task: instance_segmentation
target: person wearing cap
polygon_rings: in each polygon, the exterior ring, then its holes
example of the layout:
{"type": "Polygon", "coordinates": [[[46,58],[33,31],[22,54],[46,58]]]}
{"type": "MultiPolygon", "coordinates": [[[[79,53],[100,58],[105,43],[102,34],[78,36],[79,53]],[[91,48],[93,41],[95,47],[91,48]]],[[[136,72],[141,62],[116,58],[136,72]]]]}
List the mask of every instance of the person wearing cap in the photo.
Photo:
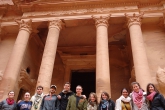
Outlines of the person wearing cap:
{"type": "Polygon", "coordinates": [[[71,91],[70,88],[71,84],[68,82],[67,81],[64,85],[64,88],[62,92],[57,96],[60,101],[60,110],[66,110],[67,105],[68,101],[68,98],[75,93],[71,91]]]}
{"type": "Polygon", "coordinates": [[[40,107],[40,110],[60,110],[60,102],[57,98],[56,93],[55,95],[57,87],[55,85],[51,85],[50,89],[50,93],[49,94],[44,96],[40,107]]]}
{"type": "Polygon", "coordinates": [[[43,92],[43,87],[41,86],[37,86],[36,93],[32,96],[31,101],[33,102],[31,110],[39,110],[43,97],[44,97],[43,92]]]}

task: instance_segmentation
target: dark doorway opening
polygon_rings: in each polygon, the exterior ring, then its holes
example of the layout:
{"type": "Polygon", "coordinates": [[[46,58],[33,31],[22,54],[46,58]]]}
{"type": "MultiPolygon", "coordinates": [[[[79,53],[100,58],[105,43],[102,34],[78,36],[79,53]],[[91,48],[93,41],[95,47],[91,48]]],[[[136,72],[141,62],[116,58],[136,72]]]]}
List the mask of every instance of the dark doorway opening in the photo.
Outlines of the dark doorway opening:
{"type": "Polygon", "coordinates": [[[71,82],[71,87],[72,91],[76,93],[76,87],[77,85],[81,85],[83,87],[83,91],[82,94],[85,95],[86,95],[87,99],[90,93],[91,92],[95,92],[96,90],[96,86],[95,88],[96,82],[96,76],[95,72],[80,72],[72,71],[71,82]]]}

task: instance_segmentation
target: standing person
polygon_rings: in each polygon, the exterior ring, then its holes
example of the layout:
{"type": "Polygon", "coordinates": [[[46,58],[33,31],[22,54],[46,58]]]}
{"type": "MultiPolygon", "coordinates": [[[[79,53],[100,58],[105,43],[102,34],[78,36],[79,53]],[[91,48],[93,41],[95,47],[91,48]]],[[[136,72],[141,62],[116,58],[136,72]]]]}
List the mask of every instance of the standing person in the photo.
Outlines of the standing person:
{"type": "Polygon", "coordinates": [[[57,98],[56,93],[55,95],[57,87],[55,85],[51,85],[50,89],[50,93],[47,95],[43,97],[42,102],[40,108],[40,110],[60,110],[60,103],[58,99],[57,98]]]}
{"type": "Polygon", "coordinates": [[[149,100],[150,106],[150,110],[165,110],[165,100],[162,94],[160,94],[156,87],[155,88],[154,84],[150,83],[147,85],[147,99],[149,100]]]}
{"type": "Polygon", "coordinates": [[[36,92],[32,97],[31,100],[33,104],[32,103],[32,107],[31,110],[39,110],[42,100],[42,99],[44,95],[43,94],[43,87],[42,86],[38,86],[36,92]]]}
{"type": "Polygon", "coordinates": [[[76,88],[76,94],[69,97],[69,99],[66,110],[87,110],[87,102],[86,98],[83,97],[82,94],[83,89],[82,86],[78,85],[76,88]]]}
{"type": "Polygon", "coordinates": [[[102,92],[101,94],[101,98],[99,106],[99,110],[115,110],[115,104],[110,98],[109,94],[106,92],[102,92]]]}
{"type": "Polygon", "coordinates": [[[131,99],[128,95],[129,95],[128,90],[125,88],[124,87],[121,91],[121,95],[116,101],[116,105],[115,110],[132,110],[131,99]]]}
{"type": "Polygon", "coordinates": [[[71,84],[68,82],[66,82],[64,86],[64,88],[62,92],[57,96],[60,101],[60,110],[66,110],[67,105],[69,96],[73,95],[75,93],[70,90],[71,84]]]}
{"type": "Polygon", "coordinates": [[[145,95],[146,97],[146,93],[144,92],[143,91],[141,88],[139,83],[137,82],[133,82],[131,83],[133,90],[134,91],[130,94],[132,101],[131,99],[133,110],[140,110],[138,109],[143,110],[148,110],[148,108],[147,101],[145,95]]]}
{"type": "Polygon", "coordinates": [[[30,93],[28,92],[26,92],[24,96],[24,100],[19,102],[17,105],[17,110],[31,110],[32,104],[32,102],[30,100],[30,93]]]}
{"type": "Polygon", "coordinates": [[[10,91],[8,94],[8,98],[0,102],[0,110],[17,110],[17,106],[14,100],[14,91],[10,91]]]}
{"type": "Polygon", "coordinates": [[[92,92],[89,94],[89,95],[87,107],[87,110],[98,110],[98,104],[97,97],[96,93],[92,92]]]}

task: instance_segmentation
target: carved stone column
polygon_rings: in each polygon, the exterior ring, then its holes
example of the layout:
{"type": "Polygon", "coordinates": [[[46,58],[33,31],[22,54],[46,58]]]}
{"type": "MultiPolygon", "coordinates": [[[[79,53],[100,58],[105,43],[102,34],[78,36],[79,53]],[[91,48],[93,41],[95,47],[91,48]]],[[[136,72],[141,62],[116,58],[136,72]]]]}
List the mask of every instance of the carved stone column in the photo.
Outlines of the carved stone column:
{"type": "Polygon", "coordinates": [[[3,78],[0,85],[0,100],[3,99],[5,99],[7,97],[7,93],[12,90],[14,90],[15,85],[17,80],[18,75],[19,75],[22,62],[22,60],[23,60],[26,49],[28,42],[30,34],[32,29],[31,28],[31,20],[27,20],[27,21],[22,20],[18,22],[19,26],[20,26],[19,28],[19,32],[12,50],[10,57],[6,66],[6,68],[3,75],[3,78]]]}
{"type": "Polygon", "coordinates": [[[111,90],[110,89],[111,85],[110,84],[110,80],[109,57],[108,40],[108,25],[109,27],[108,21],[110,17],[111,16],[102,16],[96,17],[98,16],[93,16],[94,21],[95,19],[96,31],[96,38],[97,36],[96,41],[96,92],[99,98],[101,96],[101,92],[105,91],[109,93],[110,94],[111,94],[111,90]]]}
{"type": "Polygon", "coordinates": [[[41,64],[40,68],[39,73],[37,84],[37,86],[40,85],[44,87],[44,93],[48,93],[49,92],[52,76],[54,64],[56,53],[57,46],[58,42],[59,34],[62,27],[61,24],[61,20],[54,20],[50,22],[49,23],[49,29],[46,42],[43,55],[41,64]]]}
{"type": "Polygon", "coordinates": [[[133,58],[135,71],[136,81],[139,82],[142,88],[143,89],[145,90],[148,83],[152,81],[150,73],[150,71],[147,58],[146,52],[143,39],[141,28],[141,22],[142,14],[139,14],[137,15],[134,14],[130,16],[126,15],[128,22],[128,26],[130,34],[131,43],[132,49],[133,58]]]}

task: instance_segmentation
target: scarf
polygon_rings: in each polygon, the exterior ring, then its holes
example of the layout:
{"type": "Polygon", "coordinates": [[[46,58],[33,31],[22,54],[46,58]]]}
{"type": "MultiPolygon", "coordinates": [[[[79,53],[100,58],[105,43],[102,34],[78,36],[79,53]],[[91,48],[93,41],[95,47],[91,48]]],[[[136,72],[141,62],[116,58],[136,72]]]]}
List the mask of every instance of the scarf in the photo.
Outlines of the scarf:
{"type": "Polygon", "coordinates": [[[137,105],[138,108],[141,109],[143,104],[143,91],[140,89],[138,93],[136,92],[134,92],[132,93],[133,99],[134,104],[137,105]]]}
{"type": "Polygon", "coordinates": [[[152,101],[154,96],[155,96],[156,92],[155,91],[151,93],[147,96],[147,99],[150,101],[152,101]]]}
{"type": "Polygon", "coordinates": [[[122,95],[120,98],[121,101],[126,102],[130,102],[131,100],[131,98],[129,97],[126,98],[122,95]]]}
{"type": "Polygon", "coordinates": [[[42,99],[43,93],[39,95],[37,94],[35,94],[35,97],[34,104],[33,104],[35,109],[39,108],[38,107],[38,105],[41,99],[42,99]]]}
{"type": "Polygon", "coordinates": [[[11,99],[7,98],[6,100],[8,104],[9,105],[13,105],[14,103],[14,99],[11,99]]]}
{"type": "Polygon", "coordinates": [[[108,102],[107,100],[102,100],[101,108],[105,108],[103,109],[107,108],[108,102]]]}

